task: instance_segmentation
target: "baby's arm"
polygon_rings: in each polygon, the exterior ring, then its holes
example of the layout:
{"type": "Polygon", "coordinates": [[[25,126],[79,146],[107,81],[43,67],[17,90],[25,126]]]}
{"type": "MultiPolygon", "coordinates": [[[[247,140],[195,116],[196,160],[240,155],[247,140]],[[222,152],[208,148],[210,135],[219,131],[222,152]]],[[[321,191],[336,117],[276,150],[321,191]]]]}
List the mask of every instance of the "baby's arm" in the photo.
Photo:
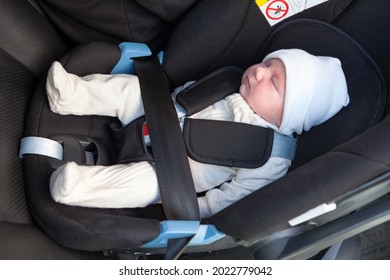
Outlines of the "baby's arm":
{"type": "Polygon", "coordinates": [[[201,217],[208,217],[214,214],[244,197],[268,184],[286,174],[291,163],[289,160],[276,157],[271,157],[266,164],[259,168],[253,169],[238,169],[236,176],[231,181],[223,183],[219,188],[215,188],[208,191],[205,196],[198,198],[201,217]]]}
{"type": "Polygon", "coordinates": [[[79,77],[71,73],[67,73],[60,63],[54,62],[49,70],[46,87],[50,108],[54,112],[65,115],[69,114],[78,115],[97,115],[117,117],[125,125],[140,116],[144,115],[144,112],[138,79],[137,76],[124,74],[116,75],[93,74],[83,77],[79,77]]]}

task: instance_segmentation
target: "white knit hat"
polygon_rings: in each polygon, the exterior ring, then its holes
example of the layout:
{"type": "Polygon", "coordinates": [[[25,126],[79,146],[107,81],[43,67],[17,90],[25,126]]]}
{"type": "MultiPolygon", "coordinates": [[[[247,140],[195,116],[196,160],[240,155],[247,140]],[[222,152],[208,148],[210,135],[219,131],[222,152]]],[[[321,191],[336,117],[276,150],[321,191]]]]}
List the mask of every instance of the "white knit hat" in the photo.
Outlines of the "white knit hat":
{"type": "Polygon", "coordinates": [[[340,62],[337,58],[321,56],[315,56],[299,49],[283,49],[271,53],[265,57],[263,61],[273,58],[278,58],[283,62],[286,70],[286,88],[283,115],[282,121],[279,128],[281,133],[288,135],[295,133],[301,134],[303,130],[308,131],[312,127],[320,124],[329,119],[345,106],[349,103],[346,80],[340,62]]]}

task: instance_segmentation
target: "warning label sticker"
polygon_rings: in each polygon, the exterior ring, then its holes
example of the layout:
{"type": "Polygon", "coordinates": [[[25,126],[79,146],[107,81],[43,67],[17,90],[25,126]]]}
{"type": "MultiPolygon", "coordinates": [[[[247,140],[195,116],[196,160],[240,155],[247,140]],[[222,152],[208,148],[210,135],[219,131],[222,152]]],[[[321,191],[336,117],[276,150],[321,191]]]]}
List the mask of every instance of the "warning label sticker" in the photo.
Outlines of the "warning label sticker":
{"type": "Polygon", "coordinates": [[[256,4],[260,7],[269,1],[270,0],[256,0],[256,4]]]}
{"type": "Polygon", "coordinates": [[[272,20],[277,21],[287,17],[289,10],[289,6],[287,2],[283,0],[276,0],[278,1],[273,1],[268,5],[267,6],[265,10],[266,12],[266,17],[272,20]]]}
{"type": "Polygon", "coordinates": [[[260,9],[271,26],[272,26],[287,18],[312,7],[328,1],[329,0],[255,0],[260,9]]]}

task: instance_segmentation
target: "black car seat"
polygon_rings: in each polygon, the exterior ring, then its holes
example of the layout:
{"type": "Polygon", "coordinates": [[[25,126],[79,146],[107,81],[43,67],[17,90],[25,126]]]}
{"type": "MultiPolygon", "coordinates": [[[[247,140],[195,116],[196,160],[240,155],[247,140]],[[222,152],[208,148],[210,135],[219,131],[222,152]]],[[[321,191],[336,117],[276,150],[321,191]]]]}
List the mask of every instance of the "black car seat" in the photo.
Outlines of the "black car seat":
{"type": "MultiPolygon", "coordinates": [[[[375,63],[359,44],[339,29],[318,20],[291,20],[275,29],[258,50],[255,58],[246,53],[238,52],[244,59],[236,60],[228,59],[237,46],[232,42],[216,62],[212,57],[214,50],[204,53],[193,53],[196,43],[190,47],[183,44],[194,27],[193,22],[189,19],[181,22],[169,39],[163,64],[165,72],[172,84],[176,86],[193,77],[198,77],[221,66],[227,65],[246,66],[259,60],[271,51],[282,48],[301,48],[317,55],[330,55],[340,58],[347,78],[351,103],[346,109],[326,123],[301,136],[293,169],[284,177],[259,190],[221,211],[202,223],[213,225],[226,236],[211,244],[189,247],[187,251],[222,249],[241,245],[249,247],[257,257],[268,257],[263,250],[280,242],[294,241],[306,234],[320,231],[355,210],[385,195],[389,191],[387,183],[389,167],[388,146],[390,135],[386,132],[390,119],[383,119],[387,95],[386,86],[381,72],[375,63]],[[311,216],[305,213],[325,204],[336,207],[328,214],[311,216]],[[296,226],[290,223],[296,216],[304,219],[296,226]],[[375,141],[372,149],[366,150],[367,145],[375,141]],[[191,60],[196,62],[192,68],[191,60]]],[[[140,209],[97,209],[69,206],[56,203],[50,197],[48,185],[50,175],[53,170],[47,157],[27,154],[24,159],[28,193],[32,212],[37,222],[46,233],[65,247],[92,251],[116,249],[124,249],[135,252],[143,251],[152,252],[162,248],[141,248],[144,244],[158,237],[160,230],[160,222],[166,218],[159,204],[140,209]]],[[[62,116],[54,114],[49,110],[44,86],[45,76],[38,86],[31,103],[26,125],[25,135],[52,138],[59,135],[77,135],[97,140],[109,150],[114,146],[107,127],[114,119],[94,116],[62,116]]],[[[60,60],[68,71],[81,76],[92,73],[109,73],[119,60],[120,52],[116,43],[93,43],[77,48],[60,60]]],[[[282,247],[282,251],[273,250],[275,258],[297,256],[293,249],[282,247]]],[[[382,215],[375,223],[383,222],[387,215],[379,210],[388,205],[388,200],[376,210],[382,215]]],[[[322,246],[330,246],[335,240],[323,240],[328,237],[322,234],[322,246]]],[[[224,34],[236,35],[235,29],[230,26],[227,32],[214,31],[224,34]]],[[[198,5],[193,12],[197,15],[205,8],[210,7],[198,5]]],[[[345,230],[345,227],[334,225],[335,232],[345,230]]],[[[196,37],[200,46],[204,46],[201,37],[196,37]]],[[[366,219],[372,222],[373,217],[367,214],[366,219]]],[[[317,250],[322,247],[306,244],[317,250]]],[[[350,224],[352,234],[356,229],[350,224]]]]}
{"type": "MultiPolygon", "coordinates": [[[[1,0],[1,7],[1,43],[2,72],[0,76],[2,84],[1,95],[2,116],[1,129],[1,214],[0,231],[2,248],[0,258],[62,258],[97,257],[92,255],[63,249],[51,241],[35,226],[26,203],[21,162],[17,157],[17,151],[23,128],[23,116],[33,88],[37,81],[52,60],[56,59],[67,50],[59,35],[42,16],[25,1],[13,1],[1,0]],[[14,100],[14,92],[20,92],[27,99],[22,102],[14,100]],[[6,110],[9,103],[12,107],[11,112],[6,110]],[[34,21],[36,25],[29,25],[30,19],[34,21]],[[44,40],[42,36],[48,36],[51,40],[44,40]],[[31,48],[24,47],[30,44],[35,47],[31,48]]],[[[389,209],[388,205],[376,203],[355,213],[347,215],[324,216],[316,221],[318,225],[326,224],[303,234],[295,234],[302,231],[290,228],[284,215],[286,202],[290,203],[290,197],[278,191],[274,192],[269,188],[258,193],[259,203],[275,201],[276,205],[272,210],[282,209],[267,220],[267,207],[259,210],[261,215],[245,220],[246,226],[240,229],[232,230],[232,234],[236,239],[228,241],[224,240],[212,246],[217,249],[235,246],[241,242],[255,252],[258,257],[278,258],[293,256],[303,258],[302,252],[309,254],[386,220],[385,211],[389,209]],[[250,223],[254,224],[254,229],[246,230],[250,223]],[[270,225],[268,220],[281,218],[270,225]],[[266,202],[264,197],[271,198],[266,202]]],[[[200,50],[206,54],[193,69],[185,68],[183,72],[195,78],[221,66],[232,63],[244,67],[254,60],[266,36],[271,29],[262,17],[249,1],[224,1],[224,5],[218,5],[218,1],[201,1],[192,12],[183,19],[175,29],[176,33],[188,32],[179,41],[183,45],[198,40],[203,40],[200,50]],[[235,35],[226,36],[221,32],[209,36],[205,30],[213,25],[216,30],[231,23],[234,28],[235,35]],[[193,36],[193,31],[185,25],[198,26],[199,36],[193,36]],[[248,54],[243,56],[238,50],[243,49],[240,40],[243,40],[248,54]],[[212,17],[204,17],[205,8],[212,17]],[[218,50],[209,46],[222,46],[218,50]]],[[[329,174],[340,174],[334,180],[334,184],[347,184],[356,191],[348,192],[340,201],[346,213],[360,206],[352,194],[358,194],[363,189],[364,204],[386,192],[387,182],[386,172],[389,168],[388,158],[388,118],[381,119],[378,125],[325,156],[324,165],[321,157],[308,163],[309,169],[304,170],[297,166],[295,170],[287,176],[297,184],[305,184],[310,191],[302,197],[295,197],[300,190],[292,194],[294,199],[298,199],[299,209],[308,208],[305,204],[313,197],[317,197],[318,193],[312,193],[311,185],[321,185],[325,179],[331,181],[329,174]],[[358,150],[360,158],[356,163],[354,158],[347,162],[347,153],[339,148],[346,148],[351,154],[358,150]],[[325,176],[310,174],[312,170],[323,169],[333,167],[325,176]],[[337,163],[337,154],[343,155],[343,164],[333,166],[331,159],[337,163]],[[343,177],[340,171],[349,176],[343,177]],[[358,172],[359,177],[352,176],[358,172]]],[[[390,38],[385,28],[390,9],[388,1],[377,1],[374,6],[369,0],[341,1],[331,0],[327,3],[298,15],[308,17],[317,18],[335,25],[354,37],[371,55],[383,71],[386,81],[390,80],[390,72],[387,53],[390,38]]],[[[229,226],[228,215],[235,214],[235,206],[212,218],[213,223],[220,223],[221,230],[229,226]]],[[[194,63],[197,56],[191,57],[192,49],[176,47],[177,55],[183,57],[184,61],[194,63]]],[[[274,183],[278,190],[286,184],[283,180],[274,183]]],[[[177,84],[186,79],[177,75],[177,84]]],[[[337,196],[332,188],[329,196],[337,196]]],[[[208,246],[197,250],[207,250],[212,247],[208,246]]],[[[320,189],[327,193],[325,187],[320,189]]]]}

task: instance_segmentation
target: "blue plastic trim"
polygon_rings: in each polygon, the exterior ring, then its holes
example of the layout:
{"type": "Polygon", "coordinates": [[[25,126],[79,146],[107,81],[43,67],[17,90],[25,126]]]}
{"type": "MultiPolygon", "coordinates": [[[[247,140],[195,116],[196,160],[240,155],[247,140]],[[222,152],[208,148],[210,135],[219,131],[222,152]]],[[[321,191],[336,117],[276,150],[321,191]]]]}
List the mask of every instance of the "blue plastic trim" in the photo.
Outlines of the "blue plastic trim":
{"type": "Polygon", "coordinates": [[[196,246],[207,245],[215,242],[225,237],[227,235],[223,233],[219,231],[218,231],[214,225],[200,225],[199,229],[197,233],[194,237],[189,244],[189,246],[196,246]]]}
{"type": "MultiPolygon", "coordinates": [[[[132,58],[148,56],[152,55],[151,51],[147,45],[142,43],[124,42],[119,45],[121,52],[121,56],[118,62],[111,72],[111,74],[135,74],[135,69],[134,64],[132,58]]],[[[161,65],[164,57],[164,53],[162,51],[157,55],[161,65]]]]}
{"type": "Polygon", "coordinates": [[[290,160],[294,160],[296,151],[297,143],[297,139],[291,136],[284,135],[274,131],[274,138],[272,150],[271,155],[271,157],[280,157],[285,158],[290,160]]]}
{"type": "Polygon", "coordinates": [[[195,235],[190,242],[188,246],[196,246],[207,245],[212,243],[226,236],[224,233],[220,232],[216,229],[214,225],[200,225],[198,221],[164,221],[160,223],[160,235],[155,239],[143,245],[142,248],[162,248],[166,247],[169,239],[173,239],[177,238],[188,237],[195,235]]]}
{"type": "Polygon", "coordinates": [[[119,45],[119,46],[121,50],[121,56],[117,64],[113,69],[110,74],[133,74],[135,73],[135,69],[133,64],[133,60],[131,58],[137,57],[150,56],[152,53],[146,44],[129,42],[124,42],[119,45]]]}
{"type": "Polygon", "coordinates": [[[163,51],[160,51],[157,55],[158,58],[161,65],[163,64],[163,62],[165,54],[163,51]]]}

